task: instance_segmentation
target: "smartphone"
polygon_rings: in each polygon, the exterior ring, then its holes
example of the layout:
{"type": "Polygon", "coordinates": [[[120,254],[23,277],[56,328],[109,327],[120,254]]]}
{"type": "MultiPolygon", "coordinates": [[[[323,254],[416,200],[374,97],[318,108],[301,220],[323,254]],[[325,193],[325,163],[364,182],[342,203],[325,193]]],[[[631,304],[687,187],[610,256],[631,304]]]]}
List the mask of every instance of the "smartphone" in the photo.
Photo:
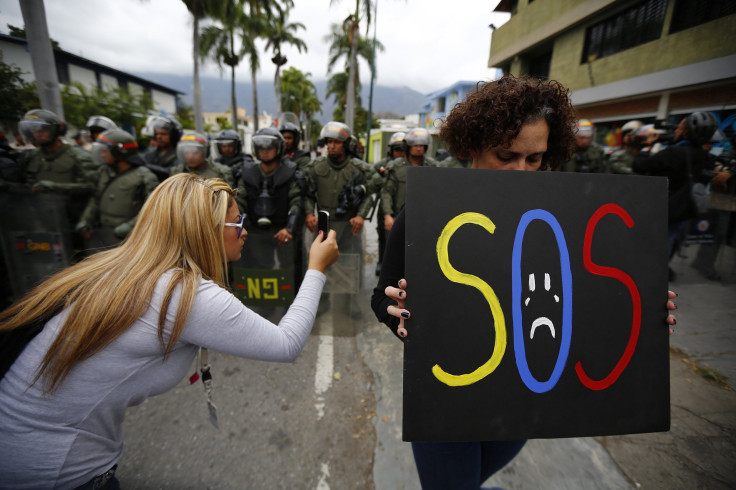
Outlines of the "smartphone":
{"type": "Polygon", "coordinates": [[[323,241],[327,237],[330,227],[330,214],[326,211],[320,210],[318,214],[318,231],[323,231],[323,241]]]}

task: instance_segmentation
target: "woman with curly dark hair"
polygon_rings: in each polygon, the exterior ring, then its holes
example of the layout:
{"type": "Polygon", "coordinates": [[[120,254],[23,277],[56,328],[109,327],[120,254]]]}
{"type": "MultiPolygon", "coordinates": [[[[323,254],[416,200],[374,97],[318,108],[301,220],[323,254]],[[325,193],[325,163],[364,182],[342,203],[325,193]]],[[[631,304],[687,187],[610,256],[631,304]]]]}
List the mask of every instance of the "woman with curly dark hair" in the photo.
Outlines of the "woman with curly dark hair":
{"type": "MultiPolygon", "coordinates": [[[[526,171],[553,170],[569,159],[574,149],[574,124],[576,119],[566,88],[557,82],[507,76],[499,80],[477,85],[479,89],[453,108],[441,128],[440,137],[457,158],[472,160],[472,169],[522,170],[526,171]]],[[[514,441],[442,442],[438,443],[412,442],[412,449],[423,489],[476,489],[493,474],[502,468],[516,456],[527,441],[514,441]]],[[[404,308],[407,295],[407,282],[404,278],[405,228],[404,209],[398,214],[387,241],[380,278],[372,296],[372,307],[377,318],[402,339],[409,334],[403,323],[410,318],[410,312],[404,308]]],[[[676,322],[670,314],[666,321],[672,326],[676,322]]],[[[666,306],[671,310],[675,308],[671,300],[666,306]]]]}

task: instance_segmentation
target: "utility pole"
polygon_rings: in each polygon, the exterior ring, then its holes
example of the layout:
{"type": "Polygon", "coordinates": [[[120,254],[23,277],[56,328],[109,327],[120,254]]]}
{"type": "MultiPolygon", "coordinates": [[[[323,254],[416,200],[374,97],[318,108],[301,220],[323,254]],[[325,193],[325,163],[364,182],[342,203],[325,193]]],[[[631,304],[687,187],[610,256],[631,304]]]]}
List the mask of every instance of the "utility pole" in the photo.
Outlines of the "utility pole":
{"type": "Polygon", "coordinates": [[[63,121],[64,115],[54,55],[49,36],[43,0],[21,0],[20,5],[25,25],[26,37],[29,47],[39,98],[42,108],[53,112],[63,121]]]}
{"type": "Polygon", "coordinates": [[[375,0],[374,19],[374,32],[372,44],[371,65],[371,74],[369,98],[367,119],[366,154],[365,158],[367,161],[367,156],[370,144],[370,140],[372,121],[372,113],[373,93],[375,77],[375,57],[377,22],[377,8],[378,0],[375,0]]]}

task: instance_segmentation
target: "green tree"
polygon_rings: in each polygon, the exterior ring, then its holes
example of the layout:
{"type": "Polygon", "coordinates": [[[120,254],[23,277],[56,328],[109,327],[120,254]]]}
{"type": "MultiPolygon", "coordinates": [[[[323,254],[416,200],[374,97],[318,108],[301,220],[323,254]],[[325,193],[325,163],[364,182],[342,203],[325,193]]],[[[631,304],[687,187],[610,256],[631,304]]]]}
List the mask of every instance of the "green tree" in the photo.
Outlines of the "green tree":
{"type": "Polygon", "coordinates": [[[16,66],[11,64],[6,64],[3,60],[2,52],[0,52],[0,126],[7,130],[15,128],[18,122],[27,111],[31,109],[40,107],[35,85],[35,83],[29,83],[24,80],[22,76],[22,70],[16,66]]]}
{"type": "Polygon", "coordinates": [[[236,125],[237,117],[237,104],[235,86],[235,68],[242,60],[246,54],[250,60],[251,77],[253,82],[254,114],[256,130],[258,125],[257,92],[255,85],[255,77],[259,67],[259,62],[255,39],[263,35],[267,21],[272,17],[272,8],[276,5],[274,0],[217,0],[218,4],[211,9],[211,17],[217,21],[220,25],[211,25],[204,29],[201,40],[202,58],[210,57],[215,60],[220,68],[224,65],[231,67],[231,94],[232,120],[236,125]],[[236,44],[236,35],[239,41],[236,44]]]}
{"type": "MultiPolygon", "coordinates": [[[[26,32],[25,28],[21,28],[14,26],[10,24],[6,24],[9,30],[9,35],[15,37],[26,39],[26,32]]],[[[52,38],[49,38],[53,49],[61,49],[59,43],[52,38]]]]}
{"type": "Polygon", "coordinates": [[[296,68],[292,67],[283,72],[281,76],[282,87],[281,98],[281,105],[283,110],[295,113],[303,123],[305,128],[305,141],[311,141],[311,123],[316,112],[321,112],[321,102],[319,99],[316,88],[310,79],[311,73],[305,74],[296,68]]]}
{"type": "Polygon", "coordinates": [[[134,127],[137,135],[145,124],[147,115],[153,108],[153,104],[149,95],[144,93],[138,94],[132,94],[122,88],[109,88],[105,89],[93,88],[84,85],[79,82],[75,82],[62,86],[61,94],[66,122],[78,128],[83,128],[91,115],[98,114],[105,115],[121,126],[134,127]]]}
{"type": "Polygon", "coordinates": [[[196,130],[193,110],[192,106],[187,105],[183,103],[179,102],[177,105],[177,110],[176,117],[178,121],[182,124],[182,128],[185,129],[196,130]]]}
{"type": "MultiPolygon", "coordinates": [[[[342,31],[347,39],[349,48],[348,50],[347,71],[349,75],[347,83],[346,123],[352,130],[355,113],[355,83],[359,81],[358,70],[358,57],[361,41],[366,42],[360,35],[361,7],[362,5],[362,16],[365,20],[366,26],[366,37],[371,23],[372,0],[355,0],[355,11],[344,20],[342,26],[342,31]]],[[[372,57],[370,49],[367,58],[369,64],[372,57]]],[[[337,0],[331,0],[329,4],[333,5],[337,0]]]]}
{"type": "MultiPolygon", "coordinates": [[[[355,106],[360,103],[360,91],[361,87],[359,69],[357,62],[358,57],[370,64],[374,53],[372,42],[358,36],[354,43],[345,25],[331,24],[331,34],[325,36],[324,40],[330,43],[327,73],[331,73],[337,62],[344,58],[345,62],[345,74],[335,74],[328,82],[328,94],[340,94],[340,100],[334,99],[340,107],[341,114],[345,111],[346,123],[352,128],[354,121],[347,122],[348,108],[352,107],[353,120],[355,113],[355,106]],[[350,61],[353,55],[352,49],[355,49],[356,62],[352,71],[350,61]],[[352,72],[352,77],[348,75],[352,72]]],[[[380,42],[376,40],[376,49],[383,51],[384,47],[380,42]]],[[[351,15],[346,21],[352,18],[351,15]]]]}
{"type": "Polygon", "coordinates": [[[266,25],[264,36],[267,42],[265,48],[267,50],[272,49],[274,53],[274,57],[270,60],[276,65],[274,80],[274,84],[277,104],[277,114],[281,114],[282,110],[281,84],[280,69],[282,65],[286,64],[287,59],[281,52],[281,45],[288,44],[295,46],[300,53],[307,50],[306,43],[295,35],[299,29],[306,29],[302,23],[287,22],[290,8],[287,4],[285,8],[277,7],[278,13],[270,23],[266,25]]]}

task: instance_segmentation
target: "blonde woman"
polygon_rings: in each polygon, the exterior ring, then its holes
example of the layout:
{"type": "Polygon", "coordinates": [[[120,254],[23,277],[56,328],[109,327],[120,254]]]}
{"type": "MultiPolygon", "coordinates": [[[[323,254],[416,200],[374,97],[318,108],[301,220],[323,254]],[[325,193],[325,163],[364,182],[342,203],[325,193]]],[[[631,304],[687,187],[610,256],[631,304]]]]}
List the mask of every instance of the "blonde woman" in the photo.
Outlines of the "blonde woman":
{"type": "Polygon", "coordinates": [[[56,312],[8,370],[0,384],[0,488],[118,488],[117,480],[111,474],[123,450],[122,425],[126,408],[173,388],[188,372],[199,346],[246,358],[284,362],[293,361],[301,351],[313,324],[327,269],[339,257],[333,230],[323,242],[319,236],[311,246],[308,270],[295,301],[277,326],[244,307],[226,288],[226,262],[238,260],[247,234],[231,188],[221,179],[203,180],[192,174],[179,174],[166,180],[154,190],[142,208],[136,225],[122,246],[95,255],[47,280],[0,315],[0,331],[17,328],[56,312]]]}

